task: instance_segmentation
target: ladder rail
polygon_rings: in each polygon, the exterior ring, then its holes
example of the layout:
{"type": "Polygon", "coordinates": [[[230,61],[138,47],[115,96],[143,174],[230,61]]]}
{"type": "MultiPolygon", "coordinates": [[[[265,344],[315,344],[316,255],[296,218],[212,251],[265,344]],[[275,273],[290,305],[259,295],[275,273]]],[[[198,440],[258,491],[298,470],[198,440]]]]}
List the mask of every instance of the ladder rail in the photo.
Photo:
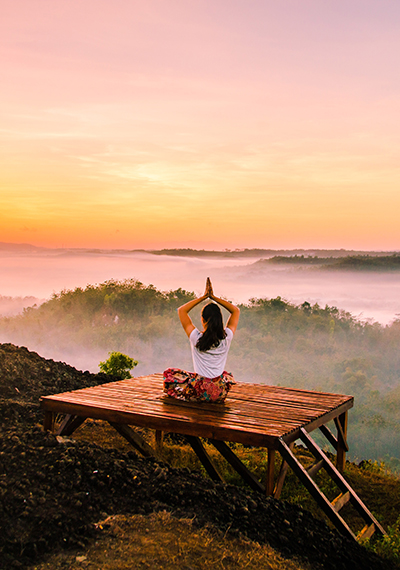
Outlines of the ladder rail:
{"type": "Polygon", "coordinates": [[[284,459],[292,469],[325,513],[334,526],[343,534],[349,538],[356,540],[356,536],[345,521],[336,511],[330,502],[307,472],[305,468],[298,461],[283,439],[279,437],[279,451],[284,459]]]}
{"type": "Polygon", "coordinates": [[[330,461],[323,451],[319,447],[304,428],[301,428],[301,433],[300,438],[317,460],[323,460],[324,464],[323,467],[328,474],[334,481],[342,492],[344,494],[348,492],[350,495],[350,501],[366,523],[375,525],[376,529],[383,534],[385,534],[384,530],[375,518],[342,475],[330,461]]]}

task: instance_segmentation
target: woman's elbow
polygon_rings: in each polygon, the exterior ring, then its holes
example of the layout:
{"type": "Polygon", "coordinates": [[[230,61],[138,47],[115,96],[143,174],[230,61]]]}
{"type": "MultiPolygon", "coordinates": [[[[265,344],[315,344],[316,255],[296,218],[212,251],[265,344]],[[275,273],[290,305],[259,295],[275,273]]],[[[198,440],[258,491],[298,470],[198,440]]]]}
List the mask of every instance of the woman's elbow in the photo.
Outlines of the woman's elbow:
{"type": "Polygon", "coordinates": [[[183,323],[183,321],[187,315],[187,311],[182,307],[180,307],[177,309],[179,320],[180,318],[181,323],[183,323]]]}

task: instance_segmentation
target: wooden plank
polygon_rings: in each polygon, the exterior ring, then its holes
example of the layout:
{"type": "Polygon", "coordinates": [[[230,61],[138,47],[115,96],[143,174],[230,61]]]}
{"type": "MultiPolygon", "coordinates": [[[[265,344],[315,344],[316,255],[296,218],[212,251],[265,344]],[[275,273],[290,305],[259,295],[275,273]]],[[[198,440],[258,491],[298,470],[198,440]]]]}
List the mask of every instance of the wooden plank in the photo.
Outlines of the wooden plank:
{"type": "MultiPolygon", "coordinates": [[[[244,418],[228,415],[226,419],[233,422],[238,428],[240,423],[242,429],[254,429],[259,432],[264,432],[264,421],[268,424],[270,433],[274,434],[273,429],[275,429],[275,435],[281,435],[288,432],[293,432],[304,424],[304,419],[286,420],[284,425],[276,421],[274,421],[269,417],[264,418],[262,423],[259,418],[249,417],[244,418]]],[[[109,401],[103,402],[101,398],[94,397],[91,401],[81,400],[81,395],[78,394],[71,397],[71,401],[75,403],[80,402],[82,406],[86,405],[88,406],[99,405],[105,407],[127,411],[131,409],[129,404],[118,402],[113,398],[109,401]]],[[[214,424],[216,420],[215,415],[202,413],[202,406],[197,406],[196,410],[194,410],[192,414],[185,410],[186,416],[193,420],[193,414],[197,420],[204,424],[207,421],[214,424]]],[[[154,406],[144,403],[145,410],[140,405],[140,411],[154,416],[156,413],[168,415],[171,420],[171,411],[163,413],[162,408],[155,409],[154,406]]],[[[51,400],[45,400],[42,405],[49,409],[51,400]]],[[[136,404],[135,409],[138,414],[139,408],[136,404]]],[[[180,414],[180,419],[182,418],[182,414],[180,414]]]]}
{"type": "Polygon", "coordinates": [[[318,472],[324,465],[324,461],[321,458],[321,460],[314,462],[310,467],[306,468],[306,470],[309,476],[313,479],[318,472]]]}
{"type": "MultiPolygon", "coordinates": [[[[89,416],[88,408],[92,409],[94,408],[105,411],[109,410],[120,411],[127,414],[131,414],[133,418],[140,416],[155,417],[165,418],[169,420],[176,421],[196,422],[203,425],[218,426],[228,428],[232,425],[235,428],[239,428],[244,431],[257,432],[261,434],[266,433],[262,426],[255,420],[249,422],[229,420],[225,421],[219,418],[210,416],[205,416],[199,412],[196,414],[177,415],[152,408],[142,408],[137,406],[134,410],[125,406],[121,406],[117,403],[112,402],[106,405],[101,402],[92,401],[94,402],[86,402],[77,404],[76,402],[59,402],[53,407],[58,410],[62,410],[70,413],[73,409],[77,414],[89,416]]],[[[275,431],[273,426],[270,427],[269,432],[279,435],[283,432],[279,428],[279,424],[275,424],[276,426],[275,431]]],[[[51,402],[47,402],[45,407],[52,408],[51,402]]],[[[135,423],[134,420],[131,422],[126,421],[125,423],[135,423]]]]}
{"type": "Polygon", "coordinates": [[[145,457],[155,456],[156,458],[157,455],[150,445],[144,440],[140,434],[136,433],[130,426],[118,423],[109,422],[112,427],[121,435],[138,451],[145,457]]]}
{"type": "MultiPolygon", "coordinates": [[[[200,419],[204,422],[209,421],[213,423],[216,421],[223,422],[234,421],[237,423],[241,423],[245,426],[258,426],[260,421],[264,421],[269,425],[273,423],[277,425],[281,424],[281,418],[274,418],[272,414],[268,414],[263,418],[256,417],[249,412],[248,416],[232,414],[233,413],[219,414],[213,414],[207,413],[199,407],[194,410],[180,408],[177,406],[166,408],[162,406],[158,406],[148,402],[138,403],[134,405],[124,402],[119,402],[112,398],[106,401],[104,398],[94,397],[90,399],[77,396],[74,398],[62,400],[65,402],[78,403],[83,406],[87,405],[92,406],[94,405],[105,408],[112,408],[126,411],[133,410],[151,414],[162,414],[171,417],[178,412],[180,417],[187,417],[200,419]]],[[[285,425],[289,426],[285,429],[290,429],[304,423],[304,421],[296,419],[286,419],[285,425]]]]}
{"type": "MultiPolygon", "coordinates": [[[[283,409],[279,409],[280,405],[275,398],[268,402],[260,401],[259,397],[256,401],[240,401],[229,398],[229,404],[202,404],[182,402],[163,396],[164,404],[169,402],[173,405],[183,405],[187,407],[193,406],[194,409],[210,410],[214,413],[219,410],[224,413],[233,409],[240,413],[250,408],[253,415],[259,411],[264,412],[266,408],[269,408],[279,415],[279,413],[286,415],[288,412],[296,414],[306,414],[311,417],[325,412],[327,408],[332,409],[332,404],[336,405],[339,402],[330,402],[325,406],[320,406],[313,407],[307,402],[299,402],[295,403],[288,401],[287,395],[283,409]]],[[[61,399],[65,400],[72,397],[90,397],[95,395],[104,397],[106,399],[110,398],[124,401],[132,399],[137,403],[137,400],[146,400],[153,399],[155,401],[160,399],[160,392],[153,393],[149,392],[143,393],[143,389],[138,393],[131,393],[125,390],[121,392],[113,390],[109,385],[95,387],[79,390],[74,392],[57,395],[48,398],[61,399]]]]}
{"type": "Polygon", "coordinates": [[[336,417],[342,413],[346,412],[350,407],[348,402],[317,418],[305,425],[300,428],[294,430],[283,435],[284,439],[287,444],[300,438],[301,430],[303,427],[307,432],[311,432],[332,420],[336,417]]]}
{"type": "MultiPolygon", "coordinates": [[[[165,398],[161,402],[172,409],[184,409],[186,413],[200,413],[204,416],[219,414],[224,417],[235,417],[239,421],[244,417],[247,421],[251,421],[255,418],[270,421],[274,419],[284,419],[285,423],[291,423],[295,424],[299,422],[304,423],[310,419],[314,418],[316,414],[309,410],[298,410],[294,411],[290,409],[284,410],[277,412],[276,406],[262,406],[259,411],[256,405],[242,405],[242,409],[232,406],[221,406],[216,404],[212,407],[208,405],[185,402],[181,402],[170,398],[165,398]],[[289,417],[294,414],[294,419],[289,417]]],[[[99,391],[95,393],[81,392],[66,394],[54,399],[65,402],[69,401],[78,402],[89,404],[96,402],[100,402],[105,406],[111,404],[121,406],[128,408],[132,406],[145,406],[154,409],[161,408],[159,400],[146,400],[142,399],[129,401],[125,394],[123,400],[118,400],[111,393],[101,394],[99,391]]],[[[43,407],[46,407],[46,403],[50,398],[43,399],[43,407]]]]}
{"type": "Polygon", "coordinates": [[[57,395],[42,398],[41,406],[46,410],[97,418],[164,431],[168,431],[254,445],[258,445],[274,449],[278,438],[286,434],[294,440],[298,438],[299,431],[304,425],[309,432],[347,410],[353,403],[352,397],[347,396],[255,384],[238,383],[234,385],[224,405],[208,404],[202,405],[174,400],[163,395],[162,388],[163,383],[161,373],[147,376],[118,381],[57,395]]]}
{"type": "Polygon", "coordinates": [[[223,478],[213,464],[203,445],[199,438],[191,436],[185,436],[194,451],[198,457],[210,477],[215,481],[220,482],[224,482],[223,478]]]}
{"type": "Polygon", "coordinates": [[[368,539],[373,535],[376,530],[375,524],[372,523],[371,525],[367,525],[358,533],[357,538],[358,541],[361,542],[368,539]]]}
{"type": "MultiPolygon", "coordinates": [[[[278,405],[281,398],[285,403],[294,402],[293,406],[302,401],[311,406],[312,401],[316,407],[321,410],[321,404],[330,407],[343,403],[344,401],[353,400],[351,396],[342,395],[280,387],[269,386],[261,384],[238,383],[232,387],[228,397],[229,401],[245,399],[249,399],[256,403],[260,401],[262,404],[267,403],[264,399],[267,393],[269,396],[269,401],[278,405]]],[[[114,385],[118,384],[120,389],[125,389],[128,385],[136,386],[140,386],[142,392],[144,389],[144,384],[151,384],[153,389],[162,390],[162,374],[154,374],[149,376],[112,383],[114,385]]]]}
{"type": "Polygon", "coordinates": [[[335,510],[338,512],[349,502],[351,498],[351,494],[347,491],[348,492],[342,493],[334,499],[331,503],[335,510]]]}
{"type": "Polygon", "coordinates": [[[259,432],[247,432],[235,427],[217,426],[210,424],[204,424],[192,421],[188,418],[172,419],[165,417],[151,416],[144,414],[127,413],[116,409],[106,409],[88,406],[83,407],[75,404],[59,402],[48,402],[48,408],[54,407],[57,412],[64,413],[70,413],[78,415],[84,414],[88,417],[119,423],[169,432],[198,436],[226,441],[232,441],[249,445],[264,447],[275,447],[278,436],[259,432]]]}
{"type": "MultiPolygon", "coordinates": [[[[105,406],[101,403],[89,402],[80,403],[72,402],[62,402],[60,401],[56,403],[49,400],[45,403],[47,409],[51,408],[68,413],[74,412],[78,415],[83,415],[90,416],[88,409],[94,409],[106,411],[116,411],[128,414],[132,414],[132,419],[139,416],[159,417],[171,420],[190,422],[197,422],[203,425],[209,424],[210,426],[217,425],[221,427],[229,428],[231,424],[215,417],[205,416],[199,412],[196,414],[176,415],[161,410],[158,412],[154,409],[143,409],[136,407],[134,411],[126,406],[121,406],[113,401],[105,406]]],[[[243,430],[255,431],[261,434],[265,433],[264,428],[255,421],[251,423],[239,422],[234,422],[233,428],[240,428],[243,430]]],[[[276,434],[280,434],[281,430],[276,429],[276,434]]],[[[131,422],[123,422],[134,424],[134,420],[131,422]]],[[[269,431],[273,433],[273,427],[269,431]]]]}
{"type": "MultiPolygon", "coordinates": [[[[235,401],[235,396],[240,400],[248,400],[253,404],[261,403],[262,405],[269,403],[276,406],[280,405],[281,400],[283,405],[296,406],[307,404],[311,409],[314,405],[319,410],[323,411],[324,406],[331,408],[348,400],[352,400],[352,397],[333,394],[327,394],[320,392],[313,392],[283,388],[270,387],[262,385],[253,385],[241,383],[239,387],[238,383],[231,391],[228,397],[228,401],[235,401]],[[268,393],[271,394],[266,398],[268,393]]],[[[73,393],[105,390],[113,393],[116,391],[126,395],[135,392],[137,397],[152,392],[156,395],[162,393],[162,381],[155,382],[151,380],[154,376],[150,376],[136,379],[132,379],[100,385],[95,387],[87,388],[72,392],[73,393]]],[[[220,405],[210,404],[214,407],[220,405]]]]}
{"type": "Polygon", "coordinates": [[[254,474],[250,472],[247,468],[242,462],[234,453],[231,449],[225,442],[216,440],[209,440],[237,472],[243,479],[253,490],[263,493],[265,493],[265,488],[258,480],[254,474]]]}

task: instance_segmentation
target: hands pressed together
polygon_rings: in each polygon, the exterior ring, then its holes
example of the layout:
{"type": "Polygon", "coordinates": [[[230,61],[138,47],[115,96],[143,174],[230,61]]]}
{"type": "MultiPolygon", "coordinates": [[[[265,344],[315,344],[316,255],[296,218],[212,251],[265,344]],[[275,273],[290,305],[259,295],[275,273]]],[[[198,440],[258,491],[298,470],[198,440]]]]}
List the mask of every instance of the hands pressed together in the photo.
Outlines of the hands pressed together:
{"type": "Polygon", "coordinates": [[[210,278],[207,277],[205,292],[202,296],[188,302],[178,308],[178,314],[183,328],[189,337],[194,328],[195,328],[191,319],[188,313],[197,305],[208,298],[225,308],[230,314],[226,326],[229,327],[234,333],[238,324],[240,311],[238,307],[226,300],[218,297],[214,295],[213,289],[210,278]]]}
{"type": "Polygon", "coordinates": [[[209,277],[207,277],[206,284],[205,292],[204,296],[207,298],[211,298],[212,299],[214,295],[212,286],[211,281],[209,277]]]}

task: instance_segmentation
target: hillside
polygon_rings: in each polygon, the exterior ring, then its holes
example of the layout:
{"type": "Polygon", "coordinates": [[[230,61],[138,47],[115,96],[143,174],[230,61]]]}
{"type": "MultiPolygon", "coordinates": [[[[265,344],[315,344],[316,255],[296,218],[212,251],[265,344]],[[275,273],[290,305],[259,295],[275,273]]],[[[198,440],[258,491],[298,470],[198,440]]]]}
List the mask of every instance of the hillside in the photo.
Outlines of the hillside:
{"type": "Polygon", "coordinates": [[[372,255],[366,254],[356,254],[341,256],[332,255],[328,257],[322,257],[315,255],[306,255],[302,254],[290,255],[276,255],[267,259],[260,259],[251,266],[258,268],[273,265],[297,266],[302,268],[307,267],[312,267],[315,269],[320,269],[338,271],[361,271],[391,272],[400,270],[400,255],[397,253],[390,255],[376,254],[372,255]]]}
{"type": "MultiPolygon", "coordinates": [[[[10,344],[2,344],[0,348],[0,375],[1,467],[0,490],[2,500],[0,504],[1,514],[0,550],[3,568],[26,567],[50,552],[62,552],[64,548],[85,549],[96,540],[100,540],[104,528],[115,528],[115,537],[131,515],[145,516],[165,512],[178,519],[191,519],[199,534],[204,526],[225,534],[228,541],[238,536],[262,544],[268,544],[286,559],[296,557],[310,569],[388,569],[397,567],[387,560],[383,561],[370,551],[330,530],[326,524],[298,506],[264,497],[233,485],[215,484],[198,473],[139,457],[132,451],[121,450],[118,445],[98,445],[91,441],[96,431],[97,422],[89,422],[84,437],[78,440],[70,440],[43,433],[41,426],[42,416],[38,403],[40,396],[102,383],[111,377],[80,372],[65,364],[44,359],[37,354],[10,344]],[[103,525],[95,524],[109,517],[112,522],[103,525]]],[[[157,519],[144,523],[153,527],[157,519]]],[[[163,525],[169,528],[164,514],[163,525]]]]}

